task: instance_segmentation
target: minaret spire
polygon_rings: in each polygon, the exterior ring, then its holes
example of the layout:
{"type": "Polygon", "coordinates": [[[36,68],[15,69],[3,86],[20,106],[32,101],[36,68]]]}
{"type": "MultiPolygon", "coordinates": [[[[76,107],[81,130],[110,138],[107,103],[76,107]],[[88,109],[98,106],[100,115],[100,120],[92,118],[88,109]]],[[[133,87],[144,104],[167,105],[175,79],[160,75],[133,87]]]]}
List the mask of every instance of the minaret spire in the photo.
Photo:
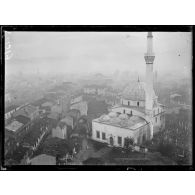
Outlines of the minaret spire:
{"type": "MultiPolygon", "coordinates": [[[[145,56],[144,56],[146,64],[146,93],[145,106],[145,110],[146,114],[150,117],[150,120],[153,116],[152,117],[153,111],[153,77],[153,64],[155,57],[154,53],[153,52],[153,37],[152,32],[148,32],[147,37],[147,53],[145,53],[145,56]]],[[[153,136],[153,126],[152,121],[150,122],[151,126],[151,139],[153,136]]]]}

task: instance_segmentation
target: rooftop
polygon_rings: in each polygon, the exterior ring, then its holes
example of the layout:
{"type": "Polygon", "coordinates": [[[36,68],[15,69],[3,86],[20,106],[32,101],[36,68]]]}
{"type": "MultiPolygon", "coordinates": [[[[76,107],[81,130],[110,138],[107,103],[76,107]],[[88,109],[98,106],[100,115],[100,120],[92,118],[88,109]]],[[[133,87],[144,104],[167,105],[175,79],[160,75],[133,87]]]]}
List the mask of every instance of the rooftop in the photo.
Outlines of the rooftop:
{"type": "Polygon", "coordinates": [[[52,102],[46,101],[48,102],[44,102],[41,106],[43,107],[47,107],[47,106],[51,107],[53,104],[52,102]]]}
{"type": "Polygon", "coordinates": [[[53,119],[58,120],[59,116],[59,114],[55,112],[51,112],[47,117],[51,119],[53,119]]]}
{"type": "Polygon", "coordinates": [[[40,98],[42,99],[39,99],[31,103],[31,105],[36,106],[40,106],[47,101],[45,98],[40,98]]]}
{"type": "Polygon", "coordinates": [[[27,117],[20,115],[19,115],[15,117],[16,120],[21,123],[25,125],[26,124],[30,122],[30,119],[27,117]]]}
{"type": "Polygon", "coordinates": [[[131,130],[136,130],[138,128],[147,124],[146,120],[139,116],[132,116],[125,114],[119,114],[112,112],[107,115],[103,115],[99,118],[92,120],[95,122],[101,123],[105,124],[122,128],[125,128],[131,130]]]}
{"type": "Polygon", "coordinates": [[[19,128],[23,126],[23,124],[15,120],[13,121],[8,125],[5,127],[6,129],[11,131],[16,132],[19,128]]]}
{"type": "Polygon", "coordinates": [[[17,108],[19,106],[15,105],[11,105],[7,107],[5,107],[5,113],[7,113],[17,108]]]}
{"type": "Polygon", "coordinates": [[[27,105],[18,110],[14,113],[14,117],[20,115],[22,115],[28,117],[33,113],[36,112],[37,108],[35,106],[31,105],[27,105]]]}
{"type": "Polygon", "coordinates": [[[32,130],[26,134],[23,140],[23,143],[28,144],[31,146],[33,146],[36,142],[38,138],[39,138],[41,134],[41,130],[37,128],[32,130]]]}

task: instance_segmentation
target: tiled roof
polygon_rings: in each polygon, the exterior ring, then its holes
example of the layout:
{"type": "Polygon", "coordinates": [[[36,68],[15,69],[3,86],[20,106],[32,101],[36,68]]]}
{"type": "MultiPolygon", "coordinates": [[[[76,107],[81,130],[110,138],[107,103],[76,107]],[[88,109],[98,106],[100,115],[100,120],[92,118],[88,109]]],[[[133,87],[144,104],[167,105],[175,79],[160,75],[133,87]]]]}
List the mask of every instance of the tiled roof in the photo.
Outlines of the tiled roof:
{"type": "Polygon", "coordinates": [[[17,108],[19,106],[15,105],[10,105],[12,106],[5,107],[5,113],[7,113],[17,108]]]}
{"type": "Polygon", "coordinates": [[[14,116],[22,115],[27,117],[31,117],[29,116],[37,110],[35,106],[29,105],[27,105],[18,110],[14,113],[14,116]]]}
{"type": "Polygon", "coordinates": [[[40,98],[42,99],[39,99],[31,103],[31,105],[36,106],[40,106],[47,101],[45,98],[40,98]]]}
{"type": "Polygon", "coordinates": [[[19,115],[15,117],[16,120],[21,123],[25,125],[26,124],[30,122],[30,119],[29,118],[22,115],[19,115]]]}
{"type": "Polygon", "coordinates": [[[45,102],[40,106],[45,107],[50,106],[50,108],[53,104],[54,103],[48,101],[46,102],[45,102]]]}
{"type": "Polygon", "coordinates": [[[35,144],[38,138],[39,136],[40,138],[41,132],[39,129],[34,129],[36,130],[33,130],[26,134],[23,140],[23,143],[26,143],[32,146],[33,145],[35,144]]]}
{"type": "Polygon", "coordinates": [[[5,127],[6,129],[11,131],[15,132],[23,126],[23,124],[15,120],[13,121],[8,125],[5,127]]]}

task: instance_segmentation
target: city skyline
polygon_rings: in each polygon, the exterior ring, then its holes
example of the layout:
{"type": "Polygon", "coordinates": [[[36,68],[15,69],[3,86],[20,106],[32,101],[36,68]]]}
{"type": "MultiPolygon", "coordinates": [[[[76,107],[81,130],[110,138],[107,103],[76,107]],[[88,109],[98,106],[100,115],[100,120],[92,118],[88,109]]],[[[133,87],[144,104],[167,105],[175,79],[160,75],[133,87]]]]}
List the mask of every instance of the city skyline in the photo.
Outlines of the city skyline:
{"type": "MultiPolygon", "coordinates": [[[[143,54],[146,52],[146,47],[144,43],[146,40],[145,36],[147,32],[13,32],[5,35],[10,39],[12,57],[5,62],[5,73],[14,73],[22,70],[25,73],[33,73],[38,70],[41,73],[49,72],[58,73],[86,73],[97,72],[108,73],[116,71],[116,70],[137,72],[144,75],[145,70],[143,54]]],[[[156,57],[154,65],[154,69],[163,74],[164,73],[175,71],[185,73],[185,71],[187,76],[191,70],[191,32],[154,32],[154,50],[156,57]]]]}

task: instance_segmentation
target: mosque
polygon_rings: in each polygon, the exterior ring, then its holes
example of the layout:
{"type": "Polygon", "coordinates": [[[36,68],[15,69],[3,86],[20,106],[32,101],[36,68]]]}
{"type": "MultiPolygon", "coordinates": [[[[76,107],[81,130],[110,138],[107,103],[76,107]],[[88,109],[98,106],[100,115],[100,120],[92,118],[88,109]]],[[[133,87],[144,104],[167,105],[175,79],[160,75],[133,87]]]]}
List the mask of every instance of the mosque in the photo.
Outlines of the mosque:
{"type": "Polygon", "coordinates": [[[106,143],[111,146],[124,147],[125,139],[128,138],[132,138],[137,145],[140,145],[146,141],[152,139],[154,134],[161,130],[163,130],[165,125],[165,115],[164,117],[165,107],[161,104],[160,104],[153,88],[153,64],[155,57],[153,50],[153,37],[152,32],[148,32],[147,37],[147,52],[144,56],[146,64],[146,68],[145,83],[140,81],[139,79],[135,82],[129,84],[124,90],[119,105],[116,105],[111,108],[111,112],[107,115],[105,114],[97,118],[92,120],[92,139],[99,142],[106,143]]]}

